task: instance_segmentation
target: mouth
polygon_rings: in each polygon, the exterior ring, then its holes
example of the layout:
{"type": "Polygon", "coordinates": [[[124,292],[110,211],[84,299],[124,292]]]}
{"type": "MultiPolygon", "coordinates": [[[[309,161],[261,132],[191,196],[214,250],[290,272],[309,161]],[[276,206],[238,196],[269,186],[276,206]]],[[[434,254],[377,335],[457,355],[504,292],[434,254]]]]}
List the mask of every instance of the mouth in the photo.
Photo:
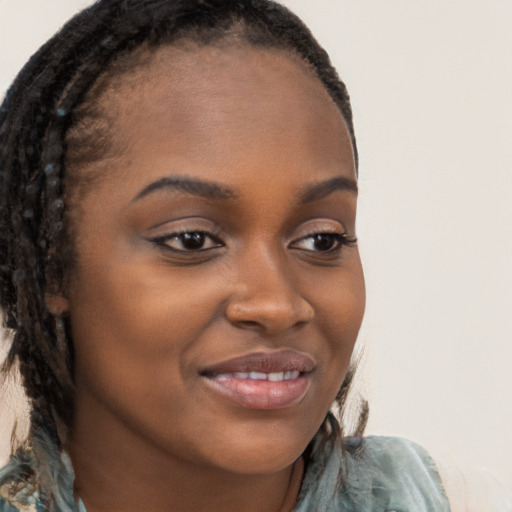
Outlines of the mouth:
{"type": "Polygon", "coordinates": [[[287,371],[267,373],[255,371],[247,372],[240,372],[219,374],[215,376],[215,380],[222,381],[233,378],[247,380],[267,381],[274,382],[279,382],[293,380],[297,379],[300,376],[301,372],[297,371],[285,370],[287,371]]]}
{"type": "Polygon", "coordinates": [[[315,367],[314,361],[309,357],[289,350],[272,353],[266,352],[255,353],[225,361],[201,370],[200,374],[205,380],[210,389],[246,408],[264,410],[281,409],[291,407],[301,402],[309,390],[311,383],[311,374],[315,367]]]}

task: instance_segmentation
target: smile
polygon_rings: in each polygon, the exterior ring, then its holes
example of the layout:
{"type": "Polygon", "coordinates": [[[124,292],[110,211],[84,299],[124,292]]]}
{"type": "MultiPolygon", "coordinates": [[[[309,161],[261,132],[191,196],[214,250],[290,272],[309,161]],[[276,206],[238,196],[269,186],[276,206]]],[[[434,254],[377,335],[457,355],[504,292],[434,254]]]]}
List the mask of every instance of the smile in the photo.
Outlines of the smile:
{"type": "Polygon", "coordinates": [[[276,353],[256,353],[222,362],[200,372],[206,385],[215,392],[241,405],[246,408],[264,410],[281,409],[291,407],[301,402],[309,390],[311,383],[311,374],[315,366],[313,360],[307,356],[291,351],[281,351],[276,353]]]}
{"type": "Polygon", "coordinates": [[[216,380],[225,380],[234,378],[239,379],[244,379],[277,382],[297,379],[300,375],[300,372],[296,370],[292,371],[278,372],[269,373],[257,372],[239,372],[231,374],[220,374],[216,376],[216,380]]]}

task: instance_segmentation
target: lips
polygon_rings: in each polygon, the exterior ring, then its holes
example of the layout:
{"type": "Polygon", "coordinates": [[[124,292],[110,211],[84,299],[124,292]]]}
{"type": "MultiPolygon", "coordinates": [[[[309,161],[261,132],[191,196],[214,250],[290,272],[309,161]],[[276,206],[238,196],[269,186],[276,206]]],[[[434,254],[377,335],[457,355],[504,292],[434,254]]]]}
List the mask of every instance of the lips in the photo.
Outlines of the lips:
{"type": "Polygon", "coordinates": [[[310,357],[291,350],[284,350],[277,352],[258,352],[227,360],[211,366],[206,367],[199,372],[203,375],[212,376],[222,374],[228,374],[250,372],[275,373],[291,371],[298,371],[302,373],[309,373],[315,368],[315,363],[310,357]]]}
{"type": "Polygon", "coordinates": [[[265,410],[286,408],[297,404],[304,398],[311,384],[310,375],[315,367],[314,361],[308,356],[289,350],[285,350],[277,352],[262,352],[254,353],[224,361],[201,370],[200,374],[204,379],[209,388],[229,399],[247,408],[265,410]]]}

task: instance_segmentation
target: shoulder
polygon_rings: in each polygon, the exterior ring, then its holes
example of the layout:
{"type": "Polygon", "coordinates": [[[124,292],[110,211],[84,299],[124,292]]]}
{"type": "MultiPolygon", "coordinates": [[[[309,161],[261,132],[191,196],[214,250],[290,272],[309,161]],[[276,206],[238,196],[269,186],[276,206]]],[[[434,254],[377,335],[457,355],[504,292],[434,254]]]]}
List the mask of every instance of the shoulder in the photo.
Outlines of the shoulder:
{"type": "Polygon", "coordinates": [[[18,508],[13,506],[0,495],[0,512],[19,512],[18,508]]]}
{"type": "Polygon", "coordinates": [[[363,510],[369,512],[450,512],[450,507],[434,462],[426,450],[419,445],[406,439],[390,437],[345,438],[343,450],[339,442],[328,441],[319,445],[313,454],[305,474],[298,504],[294,512],[346,512],[354,510],[363,510]]]}
{"type": "Polygon", "coordinates": [[[32,454],[19,449],[11,458],[9,462],[4,468],[0,468],[0,512],[46,512],[50,510],[61,512],[86,512],[83,503],[79,498],[76,502],[73,493],[74,475],[71,460],[66,452],[60,452],[53,446],[47,444],[42,452],[45,456],[38,458],[32,454]],[[51,496],[51,507],[47,505],[46,496],[51,496]]]}
{"type": "Polygon", "coordinates": [[[37,509],[35,505],[14,505],[6,499],[0,496],[0,512],[37,512],[37,509]]]}
{"type": "Polygon", "coordinates": [[[399,481],[405,480],[410,484],[414,483],[422,487],[439,489],[440,480],[435,463],[425,448],[410,440],[397,437],[372,436],[363,439],[360,448],[361,440],[346,439],[347,450],[357,460],[363,463],[374,471],[375,477],[385,475],[394,480],[399,481]]]}
{"type": "Polygon", "coordinates": [[[30,465],[30,459],[20,452],[17,456],[13,456],[7,465],[0,469],[0,512],[35,512],[38,510],[35,497],[35,493],[32,492],[30,484],[25,480],[25,476],[30,465]]]}
{"type": "MultiPolygon", "coordinates": [[[[435,462],[424,448],[416,443],[406,439],[394,437],[369,437],[364,439],[361,447],[355,450],[350,450],[351,440],[347,440],[348,450],[352,459],[351,463],[355,478],[363,470],[369,479],[367,486],[371,489],[372,498],[375,502],[386,507],[381,510],[410,510],[430,512],[448,512],[450,508],[435,462]]],[[[349,473],[348,477],[349,483],[351,478],[349,473]]],[[[357,445],[355,441],[351,444],[357,445]]]]}

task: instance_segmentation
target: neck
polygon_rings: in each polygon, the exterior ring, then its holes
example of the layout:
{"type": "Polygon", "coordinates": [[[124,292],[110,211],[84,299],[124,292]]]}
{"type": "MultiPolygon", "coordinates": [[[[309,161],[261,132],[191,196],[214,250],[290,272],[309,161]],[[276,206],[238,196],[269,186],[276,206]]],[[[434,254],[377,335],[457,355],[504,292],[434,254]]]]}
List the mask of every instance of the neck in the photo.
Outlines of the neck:
{"type": "Polygon", "coordinates": [[[151,444],[136,432],[118,425],[103,429],[105,423],[88,415],[82,415],[77,411],[76,420],[66,448],[72,460],[75,473],[75,493],[83,500],[88,512],[128,512],[177,510],[191,512],[224,512],[229,509],[244,512],[287,512],[293,508],[300,486],[302,465],[295,465],[295,473],[292,480],[293,465],[271,474],[239,474],[178,458],[151,444]]]}

